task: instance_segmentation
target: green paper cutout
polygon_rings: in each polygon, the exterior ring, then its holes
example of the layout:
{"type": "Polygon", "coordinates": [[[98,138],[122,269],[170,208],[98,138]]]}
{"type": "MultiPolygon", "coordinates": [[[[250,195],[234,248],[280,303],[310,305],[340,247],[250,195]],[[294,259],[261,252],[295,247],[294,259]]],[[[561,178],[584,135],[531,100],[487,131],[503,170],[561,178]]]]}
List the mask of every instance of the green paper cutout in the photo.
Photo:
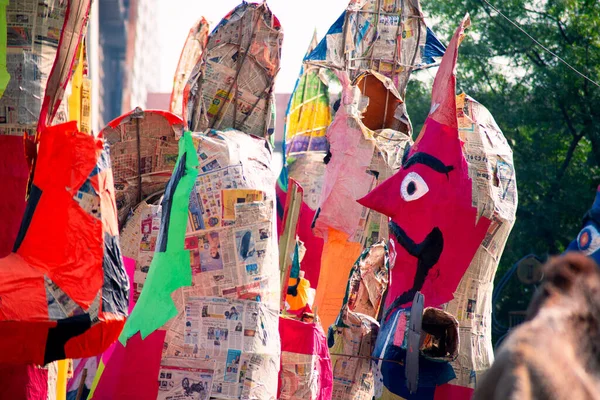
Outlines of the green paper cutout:
{"type": "MultiPolygon", "coordinates": [[[[189,199],[198,174],[198,160],[190,132],[185,132],[179,143],[179,156],[174,171],[177,171],[185,153],[185,171],[177,185],[172,199],[166,249],[165,252],[155,252],[143,290],[131,314],[127,320],[119,339],[122,344],[126,345],[127,340],[139,331],[143,339],[162,326],[170,319],[177,315],[178,311],[170,295],[178,289],[192,284],[192,276],[189,251],[184,249],[184,244],[187,224],[189,199]]],[[[171,179],[176,179],[174,174],[171,179]]]]}
{"type": "Polygon", "coordinates": [[[9,4],[9,0],[0,0],[0,98],[2,98],[4,92],[10,81],[11,77],[7,69],[6,61],[7,47],[7,31],[6,8],[9,4]]]}

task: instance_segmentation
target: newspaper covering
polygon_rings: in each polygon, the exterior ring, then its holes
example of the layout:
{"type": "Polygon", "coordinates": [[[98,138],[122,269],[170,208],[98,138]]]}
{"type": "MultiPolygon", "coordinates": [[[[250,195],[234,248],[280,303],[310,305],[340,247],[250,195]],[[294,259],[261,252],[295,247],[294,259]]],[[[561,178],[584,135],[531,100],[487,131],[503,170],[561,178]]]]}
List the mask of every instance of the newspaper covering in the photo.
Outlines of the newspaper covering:
{"type": "Polygon", "coordinates": [[[261,299],[276,308],[279,287],[278,260],[274,251],[277,247],[277,238],[273,227],[274,209],[274,175],[270,168],[270,153],[264,146],[264,142],[238,131],[229,131],[205,135],[196,135],[200,172],[190,198],[188,232],[184,247],[190,251],[195,295],[201,296],[214,296],[232,298],[261,299]]]}
{"type": "Polygon", "coordinates": [[[84,76],[81,85],[81,108],[80,127],[81,131],[92,134],[93,133],[91,123],[91,111],[92,107],[91,103],[92,89],[92,81],[90,77],[84,76]]]}
{"type": "Polygon", "coordinates": [[[368,69],[374,69],[393,80],[401,95],[403,96],[412,68],[420,57],[421,48],[425,45],[426,29],[422,14],[417,2],[408,2],[399,0],[385,1],[381,2],[377,0],[352,0],[348,6],[347,25],[350,29],[346,31],[345,50],[348,54],[349,67],[356,74],[368,69]]]}
{"type": "Polygon", "coordinates": [[[334,344],[330,349],[333,371],[333,391],[332,400],[372,400],[374,392],[374,375],[370,359],[379,327],[375,319],[365,315],[351,312],[347,312],[344,319],[344,328],[336,327],[334,333],[335,340],[334,344]]]}
{"type": "Polygon", "coordinates": [[[420,6],[418,2],[399,0],[350,0],[344,18],[344,28],[338,33],[326,35],[327,51],[325,64],[337,69],[348,69],[352,80],[366,70],[375,70],[391,79],[401,95],[403,97],[411,73],[421,61],[421,53],[426,41],[426,28],[420,6]]]}
{"type": "MultiPolygon", "coordinates": [[[[176,370],[177,380],[172,385],[167,381],[164,385],[166,394],[174,391],[192,393],[189,388],[186,392],[185,386],[206,392],[206,398],[237,399],[264,399],[275,398],[278,378],[280,344],[277,332],[278,317],[277,312],[258,302],[210,297],[198,297],[190,296],[185,300],[184,312],[179,315],[168,332],[161,364],[161,374],[165,372],[165,380],[169,379],[166,374],[166,370],[176,370]],[[186,368],[186,365],[203,365],[202,370],[186,368]],[[168,334],[175,329],[179,331],[177,335],[168,334]],[[187,376],[189,385],[182,382],[187,376]],[[205,376],[204,382],[198,377],[205,376]]],[[[177,397],[158,397],[176,399],[177,397]]]]}
{"type": "MultiPolygon", "coordinates": [[[[388,217],[366,207],[362,207],[360,217],[357,228],[349,241],[362,243],[363,247],[367,248],[383,239],[388,238],[388,217]]],[[[376,176],[376,180],[372,183],[371,191],[376,186],[391,176],[396,172],[399,167],[399,163],[388,164],[385,153],[381,150],[380,141],[380,136],[375,136],[376,144],[372,159],[368,170],[372,174],[376,176]]],[[[410,143],[410,136],[394,131],[400,137],[394,144],[396,153],[404,152],[404,147],[410,143]]]]}
{"type": "MultiPolygon", "coordinates": [[[[197,230],[236,225],[235,207],[243,203],[250,203],[264,200],[264,192],[252,189],[243,189],[247,184],[240,165],[236,165],[220,168],[200,175],[191,195],[190,204],[188,230],[197,230]]],[[[210,170],[210,165],[219,166],[219,160],[208,161],[207,167],[200,167],[204,170],[210,170]]]]}
{"type": "MultiPolygon", "coordinates": [[[[263,139],[257,139],[242,132],[232,131],[193,135],[199,162],[199,174],[190,198],[187,231],[183,247],[189,251],[192,274],[192,286],[176,290],[171,297],[180,313],[162,327],[166,331],[161,362],[159,399],[199,398],[230,399],[275,399],[277,394],[280,348],[278,325],[279,286],[278,251],[274,219],[275,177],[270,168],[271,155],[263,139]]],[[[139,233],[136,242],[141,244],[143,232],[153,232],[154,223],[160,215],[151,205],[140,211],[136,210],[125,230],[132,224],[139,233]]],[[[138,246],[131,249],[126,244],[124,252],[137,251],[138,257],[144,257],[143,244],[138,246]]],[[[151,252],[153,239],[149,237],[147,248],[151,252]]]]}
{"type": "Polygon", "coordinates": [[[176,116],[169,117],[165,112],[143,111],[138,109],[122,117],[116,125],[110,124],[100,132],[110,145],[116,194],[116,203],[121,227],[131,210],[142,200],[151,195],[164,190],[178,157],[178,148],[177,141],[182,133],[182,124],[171,122],[177,120],[176,116]],[[141,180],[141,191],[138,186],[141,180]]]}
{"type": "MultiPolygon", "coordinates": [[[[34,134],[38,123],[47,81],[54,63],[65,18],[68,2],[25,0],[14,0],[9,2],[6,10],[7,32],[7,52],[6,59],[7,69],[11,78],[0,101],[0,134],[21,135],[25,132],[29,134],[34,134]]],[[[55,120],[57,123],[66,121],[66,102],[62,101],[55,120]]]]}
{"type": "Polygon", "coordinates": [[[479,216],[484,216],[491,220],[495,213],[502,219],[510,219],[515,213],[517,203],[514,166],[512,159],[512,151],[506,139],[488,110],[467,95],[463,94],[457,97],[457,107],[459,126],[459,133],[466,146],[465,153],[469,167],[469,175],[473,181],[473,206],[477,207],[479,216]]]}
{"type": "Polygon", "coordinates": [[[208,128],[217,129],[233,128],[258,137],[265,137],[275,131],[271,120],[272,96],[274,80],[279,68],[280,57],[283,34],[278,21],[266,4],[249,4],[244,2],[225,17],[210,35],[203,57],[199,76],[191,75],[189,101],[187,105],[190,128],[195,131],[202,131],[208,128]]]}
{"type": "Polygon", "coordinates": [[[453,300],[444,306],[444,310],[456,317],[459,323],[459,333],[461,346],[458,358],[452,362],[457,378],[449,383],[475,388],[477,377],[489,367],[493,361],[493,351],[491,337],[491,325],[493,281],[501,255],[515,220],[517,201],[517,190],[512,151],[500,129],[487,109],[468,96],[461,93],[457,98],[459,133],[464,143],[463,151],[468,164],[469,175],[473,182],[473,206],[477,208],[479,217],[484,216],[492,221],[486,235],[455,292],[453,300]]]}
{"type": "Polygon", "coordinates": [[[346,51],[348,55],[350,69],[359,73],[367,69],[374,69],[392,79],[399,92],[403,96],[412,70],[421,59],[420,53],[425,44],[426,38],[426,29],[423,17],[418,2],[398,0],[385,1],[371,0],[352,0],[348,8],[347,25],[350,29],[346,31],[346,51]]]}
{"type": "Polygon", "coordinates": [[[288,171],[289,177],[297,181],[303,187],[303,201],[313,210],[317,209],[323,184],[324,174],[326,165],[323,161],[327,153],[323,152],[311,152],[298,153],[288,158],[288,171]]]}
{"type": "Polygon", "coordinates": [[[183,46],[175,74],[173,83],[173,87],[170,100],[170,106],[169,111],[178,115],[181,115],[183,111],[183,99],[185,87],[194,67],[201,61],[203,52],[208,39],[209,29],[209,24],[203,16],[193,25],[183,46]]]}
{"type": "MultiPolygon", "coordinates": [[[[236,215],[240,215],[245,218],[247,223],[231,227],[197,231],[187,235],[184,247],[191,252],[191,264],[193,276],[193,291],[199,295],[239,298],[249,298],[264,297],[264,301],[275,296],[277,287],[269,287],[270,280],[274,278],[272,268],[276,261],[272,259],[273,250],[272,246],[273,242],[271,228],[272,222],[264,219],[262,221],[254,218],[260,217],[260,211],[254,209],[260,204],[252,203],[246,207],[236,206],[236,215]]],[[[272,210],[272,203],[267,207],[272,210]]]]}
{"type": "Polygon", "coordinates": [[[198,178],[190,199],[188,231],[193,231],[234,225],[235,221],[231,219],[231,203],[235,197],[236,204],[270,198],[270,193],[274,191],[270,186],[274,180],[274,175],[270,168],[270,152],[266,147],[260,148],[256,140],[241,132],[234,130],[195,136],[198,150],[199,168],[198,178]],[[251,156],[251,151],[256,151],[256,156],[251,156]],[[227,202],[222,201],[225,195],[227,202]]]}
{"type": "Polygon", "coordinates": [[[120,241],[123,256],[135,260],[134,285],[133,295],[136,302],[139,297],[144,285],[155,250],[161,221],[162,207],[159,205],[153,205],[142,202],[136,208],[131,216],[127,221],[120,235],[120,241]]]}
{"type": "Polygon", "coordinates": [[[387,245],[382,241],[371,246],[363,252],[351,270],[345,300],[335,325],[330,328],[333,333],[334,343],[330,348],[333,371],[333,399],[369,400],[373,398],[374,388],[374,379],[370,358],[380,324],[376,323],[383,294],[388,286],[389,254],[387,245]]]}
{"type": "Polygon", "coordinates": [[[281,375],[281,400],[313,400],[317,398],[319,386],[318,377],[315,373],[318,356],[314,354],[303,354],[283,351],[281,355],[282,359],[280,377],[281,375]]]}
{"type": "Polygon", "coordinates": [[[209,369],[191,368],[161,366],[159,377],[159,389],[158,400],[170,400],[187,399],[191,397],[198,400],[208,400],[211,392],[212,386],[213,371],[209,369]]]}

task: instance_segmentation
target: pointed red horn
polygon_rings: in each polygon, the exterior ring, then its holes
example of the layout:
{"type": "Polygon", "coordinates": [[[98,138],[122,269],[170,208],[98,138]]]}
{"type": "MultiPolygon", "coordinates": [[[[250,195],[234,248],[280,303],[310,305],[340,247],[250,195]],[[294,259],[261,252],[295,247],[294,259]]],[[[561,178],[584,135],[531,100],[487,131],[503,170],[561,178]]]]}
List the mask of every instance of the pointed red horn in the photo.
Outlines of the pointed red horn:
{"type": "Polygon", "coordinates": [[[455,32],[446,50],[435,78],[432,90],[432,99],[429,117],[440,123],[454,128],[458,128],[455,97],[456,93],[456,66],[458,55],[458,48],[464,36],[464,32],[471,24],[468,12],[463,18],[459,26],[455,32]]]}

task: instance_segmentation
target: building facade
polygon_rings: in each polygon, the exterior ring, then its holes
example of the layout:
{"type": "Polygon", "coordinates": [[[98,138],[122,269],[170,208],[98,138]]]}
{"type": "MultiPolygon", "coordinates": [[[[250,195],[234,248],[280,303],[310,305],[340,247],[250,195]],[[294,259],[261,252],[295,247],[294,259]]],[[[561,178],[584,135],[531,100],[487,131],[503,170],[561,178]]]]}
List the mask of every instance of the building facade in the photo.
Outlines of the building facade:
{"type": "Polygon", "coordinates": [[[102,0],[93,4],[88,31],[88,60],[89,70],[92,80],[92,127],[94,132],[98,132],[111,120],[136,107],[146,108],[147,93],[155,90],[159,71],[158,36],[156,8],[158,0],[102,0]]]}

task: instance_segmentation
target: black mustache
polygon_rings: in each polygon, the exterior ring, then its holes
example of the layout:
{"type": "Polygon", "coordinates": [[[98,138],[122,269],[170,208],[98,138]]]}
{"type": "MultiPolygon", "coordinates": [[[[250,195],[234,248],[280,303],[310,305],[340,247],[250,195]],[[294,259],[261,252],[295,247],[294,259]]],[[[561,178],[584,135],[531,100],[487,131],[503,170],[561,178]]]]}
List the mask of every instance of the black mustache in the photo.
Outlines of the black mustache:
{"type": "Polygon", "coordinates": [[[388,318],[391,313],[398,307],[409,302],[413,299],[416,292],[421,290],[423,286],[429,270],[437,263],[442,252],[444,242],[442,233],[439,228],[435,227],[432,230],[421,243],[417,244],[406,233],[400,226],[391,220],[388,227],[401,246],[406,249],[409,254],[418,259],[417,269],[411,289],[407,290],[395,299],[384,315],[384,321],[388,318]]]}

